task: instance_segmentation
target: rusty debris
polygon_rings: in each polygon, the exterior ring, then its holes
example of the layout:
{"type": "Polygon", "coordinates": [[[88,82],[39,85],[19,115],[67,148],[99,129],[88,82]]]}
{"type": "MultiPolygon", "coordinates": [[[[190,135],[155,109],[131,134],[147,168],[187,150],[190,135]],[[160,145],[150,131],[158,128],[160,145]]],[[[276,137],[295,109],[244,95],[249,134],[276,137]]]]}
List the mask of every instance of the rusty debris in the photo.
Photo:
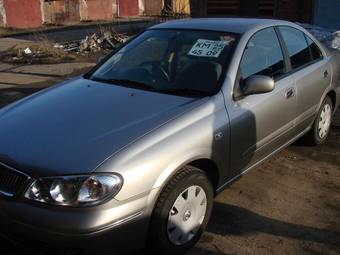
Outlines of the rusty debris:
{"type": "Polygon", "coordinates": [[[62,44],[56,43],[53,47],[64,50],[66,52],[84,53],[93,52],[97,52],[103,50],[110,50],[116,48],[121,44],[127,41],[130,37],[126,34],[121,33],[117,33],[109,31],[101,32],[101,31],[85,37],[83,40],[70,42],[62,44]]]}
{"type": "Polygon", "coordinates": [[[127,41],[130,37],[128,34],[122,33],[118,33],[112,30],[105,30],[103,28],[92,34],[87,36],[83,39],[78,41],[65,42],[63,43],[50,41],[45,36],[40,36],[28,46],[26,45],[22,47],[17,46],[2,54],[2,61],[6,63],[27,64],[46,64],[70,62],[85,58],[90,59],[97,58],[98,56],[105,55],[112,50],[119,47],[123,43],[127,41]]]}

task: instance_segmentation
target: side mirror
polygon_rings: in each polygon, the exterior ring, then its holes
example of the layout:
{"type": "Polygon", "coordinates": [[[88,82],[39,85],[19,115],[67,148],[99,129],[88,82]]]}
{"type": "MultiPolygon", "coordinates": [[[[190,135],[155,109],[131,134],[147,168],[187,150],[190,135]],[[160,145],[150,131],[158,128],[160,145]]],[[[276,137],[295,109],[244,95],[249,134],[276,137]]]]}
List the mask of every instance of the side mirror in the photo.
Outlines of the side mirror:
{"type": "Polygon", "coordinates": [[[245,80],[244,87],[243,85],[242,91],[244,96],[248,95],[261,94],[268,93],[274,90],[275,86],[275,83],[273,78],[267,76],[259,75],[254,75],[245,80]]]}

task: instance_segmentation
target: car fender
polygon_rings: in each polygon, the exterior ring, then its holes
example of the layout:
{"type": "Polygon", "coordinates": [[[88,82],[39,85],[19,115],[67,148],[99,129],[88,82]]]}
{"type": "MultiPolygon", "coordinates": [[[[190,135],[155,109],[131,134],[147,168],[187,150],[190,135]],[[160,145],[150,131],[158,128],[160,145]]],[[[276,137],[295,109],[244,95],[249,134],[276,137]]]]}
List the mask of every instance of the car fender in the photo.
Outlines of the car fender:
{"type": "MultiPolygon", "coordinates": [[[[226,169],[228,164],[229,146],[227,146],[229,131],[229,122],[222,97],[220,94],[210,98],[196,108],[148,134],[112,157],[95,170],[98,172],[116,172],[123,176],[124,180],[124,184],[122,189],[116,197],[117,200],[125,200],[141,194],[161,187],[180,169],[185,165],[198,159],[212,159],[220,169],[226,169]],[[224,133],[223,137],[215,141],[214,136],[215,132],[224,133]]],[[[227,174],[227,171],[220,171],[227,174]]]]}

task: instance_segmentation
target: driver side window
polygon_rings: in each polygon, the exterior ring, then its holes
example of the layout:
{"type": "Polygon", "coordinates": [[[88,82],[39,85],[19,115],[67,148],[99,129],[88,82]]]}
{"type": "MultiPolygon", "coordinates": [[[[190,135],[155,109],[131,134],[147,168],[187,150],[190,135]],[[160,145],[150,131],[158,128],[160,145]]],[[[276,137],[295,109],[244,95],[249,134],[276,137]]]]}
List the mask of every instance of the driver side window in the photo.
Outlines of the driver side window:
{"type": "Polygon", "coordinates": [[[280,44],[274,28],[268,28],[258,32],[252,37],[248,43],[241,61],[240,68],[241,75],[242,81],[254,75],[263,75],[271,77],[275,79],[285,74],[286,70],[285,65],[284,58],[280,44]]]}

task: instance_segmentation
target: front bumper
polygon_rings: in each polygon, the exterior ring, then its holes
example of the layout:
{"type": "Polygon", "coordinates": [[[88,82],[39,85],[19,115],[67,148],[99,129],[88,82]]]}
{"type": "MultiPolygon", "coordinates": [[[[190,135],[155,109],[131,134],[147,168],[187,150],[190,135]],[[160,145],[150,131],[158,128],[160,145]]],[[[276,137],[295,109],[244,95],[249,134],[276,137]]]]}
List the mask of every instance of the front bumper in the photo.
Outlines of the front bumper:
{"type": "Polygon", "coordinates": [[[0,197],[0,233],[8,238],[20,243],[31,248],[50,252],[53,251],[85,251],[94,254],[98,254],[98,252],[113,251],[118,254],[128,254],[142,249],[145,243],[148,229],[150,209],[148,207],[148,202],[151,194],[146,194],[133,200],[124,202],[113,200],[103,205],[89,208],[64,208],[15,200],[7,198],[0,197]]]}

